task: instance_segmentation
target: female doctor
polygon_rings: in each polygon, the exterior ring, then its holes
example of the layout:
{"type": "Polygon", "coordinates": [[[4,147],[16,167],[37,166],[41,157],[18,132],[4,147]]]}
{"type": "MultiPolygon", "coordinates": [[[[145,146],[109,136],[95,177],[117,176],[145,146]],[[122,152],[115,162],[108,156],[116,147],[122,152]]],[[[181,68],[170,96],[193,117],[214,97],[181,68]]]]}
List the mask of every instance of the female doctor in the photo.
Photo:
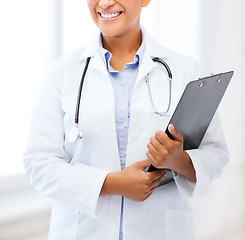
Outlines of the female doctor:
{"type": "Polygon", "coordinates": [[[96,38],[85,46],[55,63],[44,80],[33,115],[27,149],[24,155],[24,163],[27,174],[34,188],[54,200],[51,218],[49,240],[97,240],[101,239],[112,240],[120,239],[129,240],[194,240],[194,230],[192,214],[188,199],[203,190],[216,177],[220,174],[222,169],[227,162],[227,153],[218,116],[213,119],[199,149],[183,152],[183,137],[171,124],[168,128],[174,139],[170,140],[164,131],[187,83],[197,77],[196,65],[193,60],[158,45],[140,25],[140,17],[141,9],[149,4],[150,0],[88,0],[88,6],[92,17],[100,32],[96,38]],[[158,184],[164,179],[166,167],[173,171],[175,181],[157,188],[158,184]],[[164,110],[161,116],[155,113],[150,100],[154,99],[154,105],[164,110]],[[166,62],[172,74],[160,63],[152,60],[156,57],[166,62]],[[144,171],[151,163],[160,170],[151,172],[144,171]],[[172,77],[172,84],[169,83],[168,77],[172,77]]]}

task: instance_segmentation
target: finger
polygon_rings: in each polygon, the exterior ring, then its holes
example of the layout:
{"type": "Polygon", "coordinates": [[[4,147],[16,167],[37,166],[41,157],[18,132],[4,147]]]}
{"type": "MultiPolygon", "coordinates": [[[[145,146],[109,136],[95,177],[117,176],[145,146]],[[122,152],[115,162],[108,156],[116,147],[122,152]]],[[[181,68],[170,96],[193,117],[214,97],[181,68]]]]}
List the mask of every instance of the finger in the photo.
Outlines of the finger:
{"type": "Polygon", "coordinates": [[[150,190],[146,195],[146,199],[149,198],[157,187],[156,185],[155,187],[150,190]]]}
{"type": "Polygon", "coordinates": [[[162,175],[158,178],[155,179],[152,183],[152,187],[157,186],[163,181],[166,175],[166,171],[164,171],[162,175]]]}
{"type": "Polygon", "coordinates": [[[163,179],[164,181],[165,174],[166,176],[166,172],[164,169],[164,175],[163,175],[152,182],[152,184],[149,189],[146,193],[146,195],[145,199],[149,198],[150,196],[159,185],[160,184],[163,179]]]}
{"type": "Polygon", "coordinates": [[[154,181],[159,179],[163,177],[163,175],[164,177],[166,172],[165,169],[158,169],[160,170],[156,170],[152,172],[148,172],[147,175],[148,173],[151,182],[155,182],[154,181]]]}
{"type": "Polygon", "coordinates": [[[162,132],[163,131],[160,131],[156,132],[155,136],[157,140],[158,140],[160,144],[167,146],[169,144],[170,140],[167,134],[162,132]]]}
{"type": "Polygon", "coordinates": [[[146,160],[139,161],[138,160],[137,165],[140,169],[144,169],[147,168],[150,164],[150,160],[148,159],[144,159],[146,160]]]}
{"type": "Polygon", "coordinates": [[[146,195],[146,199],[150,197],[151,194],[152,196],[152,194],[159,185],[161,183],[158,183],[154,185],[155,186],[150,189],[149,190],[146,195]]]}
{"type": "MultiPolygon", "coordinates": [[[[160,165],[159,164],[159,160],[158,162],[157,157],[156,153],[154,157],[154,153],[153,155],[149,150],[146,154],[150,162],[155,168],[159,169],[160,165]]],[[[163,169],[162,167],[161,169],[163,169]]]]}
{"type": "Polygon", "coordinates": [[[159,162],[155,157],[154,155],[153,157],[153,155],[149,150],[146,154],[151,164],[156,168],[158,168],[159,162]]]}
{"type": "Polygon", "coordinates": [[[151,142],[147,144],[147,147],[152,155],[155,156],[158,154],[158,150],[154,147],[152,143],[151,142]]]}
{"type": "Polygon", "coordinates": [[[168,130],[173,137],[173,138],[179,142],[182,142],[183,141],[183,137],[181,133],[175,128],[173,124],[171,124],[168,126],[168,130]]]}
{"type": "Polygon", "coordinates": [[[157,151],[163,147],[163,146],[158,140],[156,137],[152,137],[150,140],[150,142],[152,145],[157,151]]]}
{"type": "Polygon", "coordinates": [[[152,190],[157,188],[162,181],[163,181],[165,177],[161,177],[152,182],[152,184],[149,190],[149,191],[153,191],[152,190]]]}
{"type": "Polygon", "coordinates": [[[147,152],[146,153],[146,154],[148,158],[149,161],[151,162],[155,161],[155,159],[151,152],[149,151],[147,152]]]}
{"type": "Polygon", "coordinates": [[[151,196],[155,189],[154,189],[146,195],[144,199],[144,202],[146,200],[151,196]]]}

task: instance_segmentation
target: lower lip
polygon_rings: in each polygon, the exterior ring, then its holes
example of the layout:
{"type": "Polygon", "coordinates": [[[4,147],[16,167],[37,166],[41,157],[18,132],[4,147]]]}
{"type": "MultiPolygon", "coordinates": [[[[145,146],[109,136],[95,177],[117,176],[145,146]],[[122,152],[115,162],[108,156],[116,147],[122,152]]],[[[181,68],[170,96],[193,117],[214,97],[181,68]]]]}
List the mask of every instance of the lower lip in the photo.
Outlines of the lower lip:
{"type": "Polygon", "coordinates": [[[122,13],[117,16],[112,18],[104,18],[99,14],[101,20],[107,22],[113,21],[118,19],[122,14],[122,13]]]}

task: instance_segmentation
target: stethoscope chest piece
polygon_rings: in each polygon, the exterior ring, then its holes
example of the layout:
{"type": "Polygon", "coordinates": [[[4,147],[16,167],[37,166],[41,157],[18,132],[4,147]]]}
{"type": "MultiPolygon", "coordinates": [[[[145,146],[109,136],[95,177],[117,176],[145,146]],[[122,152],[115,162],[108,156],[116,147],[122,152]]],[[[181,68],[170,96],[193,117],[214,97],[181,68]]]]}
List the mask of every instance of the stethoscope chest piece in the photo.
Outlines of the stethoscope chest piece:
{"type": "Polygon", "coordinates": [[[69,130],[68,135],[68,142],[70,143],[74,143],[76,142],[78,138],[82,138],[83,135],[81,131],[75,126],[74,126],[69,130]]]}

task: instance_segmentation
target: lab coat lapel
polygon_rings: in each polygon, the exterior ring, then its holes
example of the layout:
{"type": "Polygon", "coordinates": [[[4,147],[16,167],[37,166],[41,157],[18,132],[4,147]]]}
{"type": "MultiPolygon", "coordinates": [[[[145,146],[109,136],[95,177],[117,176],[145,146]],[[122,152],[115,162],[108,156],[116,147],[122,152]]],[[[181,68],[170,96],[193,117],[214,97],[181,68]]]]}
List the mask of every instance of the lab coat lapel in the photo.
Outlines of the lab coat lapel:
{"type": "Polygon", "coordinates": [[[136,86],[141,79],[145,78],[145,76],[151,72],[154,68],[154,63],[151,58],[147,53],[144,53],[144,54],[141,61],[138,74],[135,85],[136,86]]]}
{"type": "Polygon", "coordinates": [[[145,81],[146,75],[152,72],[156,68],[158,68],[158,64],[156,64],[151,58],[158,57],[165,61],[169,59],[169,55],[167,50],[161,46],[150,37],[144,29],[142,29],[142,32],[145,43],[145,47],[143,55],[140,63],[139,70],[133,93],[132,97],[131,106],[131,112],[129,133],[127,155],[127,166],[137,161],[144,160],[146,157],[145,153],[147,152],[147,144],[152,136],[153,136],[160,126],[161,126],[163,130],[169,121],[169,116],[159,118],[154,112],[150,102],[148,92],[147,85],[145,81]],[[141,151],[135,151],[135,149],[145,149],[141,151]]]}
{"type": "Polygon", "coordinates": [[[93,70],[96,70],[100,73],[98,74],[103,74],[103,78],[101,75],[101,78],[109,79],[107,70],[105,66],[106,65],[105,60],[106,59],[103,59],[99,51],[99,50],[98,46],[101,44],[100,41],[100,33],[97,33],[95,37],[91,39],[91,40],[85,47],[85,48],[80,57],[80,61],[84,61],[89,57],[91,57],[92,58],[90,63],[89,68],[93,68],[93,70]]]}
{"type": "Polygon", "coordinates": [[[113,159],[113,162],[107,161],[106,160],[102,161],[105,166],[102,167],[116,171],[120,170],[120,164],[117,141],[115,121],[115,108],[114,93],[110,78],[107,70],[104,58],[101,55],[98,47],[100,43],[100,36],[98,35],[86,46],[84,51],[80,57],[80,61],[86,62],[87,57],[92,57],[87,72],[89,84],[84,84],[84,88],[85,92],[87,86],[88,90],[85,94],[86,98],[85,99],[85,105],[90,107],[86,107],[87,110],[80,113],[91,117],[83,128],[90,128],[90,125],[93,125],[94,130],[92,131],[98,131],[97,134],[100,138],[94,140],[99,147],[101,144],[101,138],[104,138],[107,143],[103,147],[105,152],[110,152],[110,158],[113,159]],[[100,123],[100,127],[94,125],[96,121],[95,118],[98,118],[98,114],[102,119],[100,123]],[[102,132],[107,133],[102,136],[100,136],[102,132]],[[92,122],[91,119],[95,119],[92,122]],[[110,166],[108,165],[110,162],[110,166]]]}
{"type": "Polygon", "coordinates": [[[149,35],[145,29],[141,26],[142,35],[145,43],[145,47],[143,55],[141,60],[138,74],[135,86],[137,86],[138,82],[143,79],[144,79],[146,75],[150,73],[153,69],[157,67],[157,65],[153,62],[152,58],[157,57],[158,57],[165,61],[168,59],[167,54],[167,52],[163,51],[163,47],[161,46],[149,35]]]}

